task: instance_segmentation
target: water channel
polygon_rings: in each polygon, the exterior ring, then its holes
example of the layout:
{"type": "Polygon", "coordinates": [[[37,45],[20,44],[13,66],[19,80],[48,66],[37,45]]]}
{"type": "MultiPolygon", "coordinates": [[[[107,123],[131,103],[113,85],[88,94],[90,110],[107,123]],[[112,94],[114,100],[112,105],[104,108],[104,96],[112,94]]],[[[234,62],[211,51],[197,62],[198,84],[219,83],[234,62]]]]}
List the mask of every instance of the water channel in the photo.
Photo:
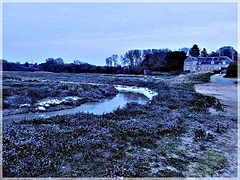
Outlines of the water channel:
{"type": "Polygon", "coordinates": [[[111,112],[115,110],[119,107],[123,107],[126,104],[132,102],[136,102],[140,104],[146,104],[156,93],[150,91],[150,90],[146,89],[146,91],[143,91],[143,89],[140,89],[141,93],[140,94],[137,90],[139,89],[134,88],[134,90],[127,88],[122,87],[118,86],[119,92],[116,96],[107,98],[99,102],[92,102],[86,103],[80,106],[70,109],[62,110],[58,111],[46,112],[31,113],[23,114],[19,114],[7,116],[4,116],[3,119],[4,124],[13,122],[14,121],[19,121],[25,119],[31,119],[43,117],[46,118],[58,115],[73,114],[77,113],[78,112],[93,113],[98,115],[111,112]],[[151,93],[151,95],[150,96],[146,96],[146,92],[151,93]]]}

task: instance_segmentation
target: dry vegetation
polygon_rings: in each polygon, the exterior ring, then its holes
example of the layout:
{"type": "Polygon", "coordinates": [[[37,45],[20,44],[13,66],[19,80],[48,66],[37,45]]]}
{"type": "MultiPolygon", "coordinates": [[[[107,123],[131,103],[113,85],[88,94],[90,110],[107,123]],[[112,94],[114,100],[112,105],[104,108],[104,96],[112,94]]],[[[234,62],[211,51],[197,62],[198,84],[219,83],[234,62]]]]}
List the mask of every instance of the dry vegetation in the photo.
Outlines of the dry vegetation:
{"type": "MultiPolygon", "coordinates": [[[[38,81],[47,80],[46,84],[53,84],[61,81],[74,84],[99,83],[105,86],[114,84],[131,85],[151,88],[159,94],[145,105],[140,105],[136,103],[129,103],[124,107],[113,112],[101,115],[97,115],[86,113],[80,113],[69,115],[57,116],[45,119],[32,119],[4,125],[3,130],[3,177],[10,177],[120,177],[237,177],[237,164],[232,163],[227,147],[236,145],[234,140],[237,135],[233,133],[237,127],[237,118],[232,118],[211,114],[209,108],[219,111],[224,110],[216,98],[199,94],[192,89],[180,85],[174,81],[169,81],[174,77],[153,77],[118,75],[80,74],[63,74],[23,73],[6,73],[7,81],[12,77],[12,82],[17,77],[27,81],[38,81]]],[[[237,153],[237,149],[231,149],[232,153],[237,153]]],[[[196,83],[195,79],[189,83],[196,83]]]]}

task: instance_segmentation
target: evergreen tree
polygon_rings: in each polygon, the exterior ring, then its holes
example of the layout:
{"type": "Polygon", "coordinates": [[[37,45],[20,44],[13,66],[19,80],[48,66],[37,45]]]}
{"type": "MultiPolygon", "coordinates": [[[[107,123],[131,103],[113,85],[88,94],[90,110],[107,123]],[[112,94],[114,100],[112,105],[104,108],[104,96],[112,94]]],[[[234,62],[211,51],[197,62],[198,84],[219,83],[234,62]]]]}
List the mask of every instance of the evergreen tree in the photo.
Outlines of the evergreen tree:
{"type": "Polygon", "coordinates": [[[203,50],[201,52],[201,56],[203,57],[207,57],[208,55],[207,51],[204,47],[203,50]]]}
{"type": "Polygon", "coordinates": [[[190,49],[189,54],[194,57],[198,57],[200,54],[200,50],[198,46],[199,45],[194,44],[192,48],[190,49]]]}
{"type": "Polygon", "coordinates": [[[27,61],[24,65],[27,67],[29,67],[29,63],[27,61]]]}

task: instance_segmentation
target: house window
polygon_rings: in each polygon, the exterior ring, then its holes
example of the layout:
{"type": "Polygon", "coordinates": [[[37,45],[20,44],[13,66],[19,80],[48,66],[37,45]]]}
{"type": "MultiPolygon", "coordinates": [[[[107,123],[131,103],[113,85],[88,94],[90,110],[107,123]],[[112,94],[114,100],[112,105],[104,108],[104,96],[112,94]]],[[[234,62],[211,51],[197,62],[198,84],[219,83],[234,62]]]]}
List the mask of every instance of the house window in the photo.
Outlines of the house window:
{"type": "Polygon", "coordinates": [[[226,63],[226,61],[223,61],[223,65],[227,64],[226,63]]]}
{"type": "Polygon", "coordinates": [[[189,67],[187,65],[186,70],[189,70],[189,67]]]}
{"type": "Polygon", "coordinates": [[[193,67],[193,70],[196,70],[196,67],[193,67]]]}
{"type": "Polygon", "coordinates": [[[196,63],[198,62],[194,61],[194,65],[198,64],[196,63]]]}
{"type": "Polygon", "coordinates": [[[207,71],[208,69],[208,67],[205,67],[204,70],[207,71]]]}
{"type": "Polygon", "coordinates": [[[213,71],[214,71],[214,67],[211,67],[210,70],[213,71]]]}
{"type": "Polygon", "coordinates": [[[198,69],[200,72],[201,68],[201,67],[199,67],[198,69]]]}
{"type": "Polygon", "coordinates": [[[221,67],[219,67],[219,70],[221,70],[221,67]]]}
{"type": "Polygon", "coordinates": [[[213,61],[212,59],[211,64],[214,64],[214,60],[213,61]]]}

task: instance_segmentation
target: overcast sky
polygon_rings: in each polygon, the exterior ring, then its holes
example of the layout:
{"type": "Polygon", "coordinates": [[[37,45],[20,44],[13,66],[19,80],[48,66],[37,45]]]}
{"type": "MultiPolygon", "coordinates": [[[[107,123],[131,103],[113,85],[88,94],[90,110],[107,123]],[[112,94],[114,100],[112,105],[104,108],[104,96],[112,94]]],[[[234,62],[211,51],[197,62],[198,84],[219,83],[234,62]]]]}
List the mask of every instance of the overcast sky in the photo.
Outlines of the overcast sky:
{"type": "Polygon", "coordinates": [[[237,3],[3,3],[3,58],[11,62],[18,61],[22,63],[29,62],[40,63],[45,62],[45,59],[62,57],[65,63],[70,63],[76,60],[98,65],[105,65],[105,58],[115,54],[121,55],[131,49],[155,49],[167,48],[174,50],[184,47],[191,47],[197,43],[200,49],[206,48],[208,52],[215,51],[224,46],[233,46],[237,51],[237,3]]]}

